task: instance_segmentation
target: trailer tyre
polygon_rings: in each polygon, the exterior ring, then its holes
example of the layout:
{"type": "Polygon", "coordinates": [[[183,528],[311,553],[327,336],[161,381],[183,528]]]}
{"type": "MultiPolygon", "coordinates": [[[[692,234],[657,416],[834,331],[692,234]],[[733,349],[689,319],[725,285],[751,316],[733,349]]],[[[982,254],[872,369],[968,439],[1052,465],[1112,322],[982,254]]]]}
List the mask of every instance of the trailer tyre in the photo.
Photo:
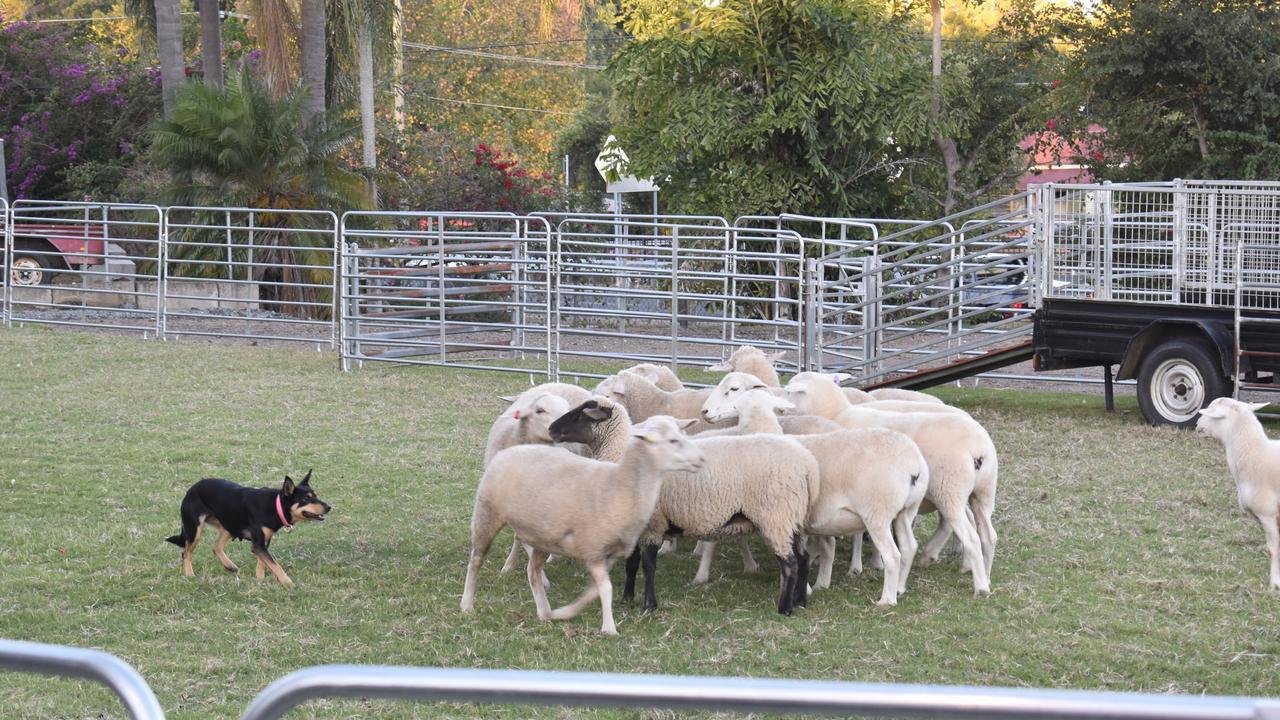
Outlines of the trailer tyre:
{"type": "Polygon", "coordinates": [[[1190,340],[1179,339],[1168,341],[1157,347],[1144,358],[1138,377],[1138,400],[1144,418],[1152,425],[1168,425],[1193,429],[1198,419],[1198,410],[1218,398],[1228,394],[1228,383],[1214,355],[1201,344],[1190,340]]]}
{"type": "Polygon", "coordinates": [[[36,286],[49,283],[52,279],[51,266],[49,259],[42,255],[34,255],[24,254],[16,250],[11,263],[11,281],[14,286],[36,286]]]}

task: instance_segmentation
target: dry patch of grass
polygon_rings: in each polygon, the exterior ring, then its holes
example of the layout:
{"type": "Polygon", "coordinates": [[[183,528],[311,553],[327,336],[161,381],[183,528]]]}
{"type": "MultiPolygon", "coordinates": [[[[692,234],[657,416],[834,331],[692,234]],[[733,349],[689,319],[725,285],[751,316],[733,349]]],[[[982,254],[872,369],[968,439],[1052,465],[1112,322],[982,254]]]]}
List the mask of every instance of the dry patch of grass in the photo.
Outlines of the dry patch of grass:
{"type": "MultiPolygon", "coordinates": [[[[648,616],[619,603],[620,638],[601,638],[596,608],[568,623],[539,623],[521,574],[497,575],[504,534],[482,570],[476,614],[458,613],[473,495],[486,429],[500,407],[491,397],[519,389],[526,379],[504,374],[380,366],[342,375],[332,357],[311,352],[156,342],[37,329],[12,329],[0,337],[0,637],[102,648],[137,666],[173,718],[235,717],[262,687],[290,670],[328,662],[731,675],[1236,694],[1280,695],[1280,599],[1266,590],[1266,559],[1260,528],[1239,513],[1220,445],[1206,438],[1145,426],[1129,397],[1109,416],[1100,397],[988,390],[939,390],[946,399],[969,410],[989,428],[1000,452],[1001,478],[996,523],[1000,535],[991,598],[975,600],[955,560],[913,572],[909,591],[891,611],[875,608],[880,576],[845,577],[791,619],[773,613],[774,570],[746,576],[730,543],[707,586],[690,586],[695,558],[683,551],[660,561],[660,611],[648,616]],[[177,550],[162,539],[178,529],[177,505],[188,484],[209,474],[262,485],[311,467],[318,492],[337,508],[326,523],[282,536],[272,549],[298,585],[291,590],[221,570],[205,544],[196,555],[196,578],[180,577],[177,550]]],[[[0,705],[23,717],[86,717],[119,712],[109,694],[83,683],[0,673],[0,705]]],[[[296,717],[613,716],[601,711],[342,702],[309,703],[296,717]]],[[[563,602],[579,591],[585,575],[569,562],[551,564],[552,602],[563,602]]],[[[228,551],[244,567],[252,567],[246,547],[236,542],[228,551]]]]}

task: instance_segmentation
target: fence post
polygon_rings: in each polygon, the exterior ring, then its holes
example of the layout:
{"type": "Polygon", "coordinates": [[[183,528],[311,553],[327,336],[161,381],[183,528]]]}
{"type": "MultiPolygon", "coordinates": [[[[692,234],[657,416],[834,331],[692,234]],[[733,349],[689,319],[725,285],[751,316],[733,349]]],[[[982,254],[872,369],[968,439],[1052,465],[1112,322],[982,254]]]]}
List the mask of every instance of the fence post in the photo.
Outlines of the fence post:
{"type": "Polygon", "coordinates": [[[159,220],[156,274],[156,328],[157,338],[163,341],[167,340],[167,322],[165,300],[168,294],[167,287],[168,272],[169,218],[171,209],[167,207],[159,210],[159,220]]]}
{"type": "Polygon", "coordinates": [[[679,225],[673,223],[671,241],[671,298],[670,303],[671,359],[669,365],[673,372],[677,370],[679,353],[678,343],[679,335],[678,319],[679,311],[679,259],[678,255],[679,243],[679,225]]]}
{"type": "MultiPolygon", "coordinates": [[[[0,277],[0,319],[6,327],[11,327],[10,301],[12,280],[11,273],[12,239],[12,213],[8,202],[0,196],[0,272],[4,273],[0,277]]],[[[0,150],[0,169],[3,167],[3,154],[0,150]]],[[[0,176],[0,184],[4,184],[4,179],[0,176]]],[[[0,140],[0,149],[4,146],[2,140],[0,140]]]]}
{"type": "Polygon", "coordinates": [[[802,280],[803,284],[804,310],[803,318],[805,343],[800,360],[800,369],[808,371],[815,370],[815,360],[821,351],[818,346],[817,317],[819,313],[817,285],[818,280],[816,259],[803,257],[802,250],[803,267],[802,280]]]}
{"type": "Polygon", "coordinates": [[[864,377],[876,375],[880,348],[881,316],[881,301],[880,264],[878,256],[878,248],[873,248],[872,253],[863,259],[863,282],[864,302],[863,306],[864,354],[864,377]]]}

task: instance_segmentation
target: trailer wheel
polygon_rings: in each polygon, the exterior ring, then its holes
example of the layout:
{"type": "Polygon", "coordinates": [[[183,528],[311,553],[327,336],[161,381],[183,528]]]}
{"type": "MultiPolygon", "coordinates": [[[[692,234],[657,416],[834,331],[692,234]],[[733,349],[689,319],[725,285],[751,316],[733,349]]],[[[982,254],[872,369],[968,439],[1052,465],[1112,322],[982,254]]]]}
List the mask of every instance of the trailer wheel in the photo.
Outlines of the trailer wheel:
{"type": "Polygon", "coordinates": [[[21,254],[16,250],[11,263],[10,280],[14,286],[36,286],[50,282],[52,278],[50,261],[42,255],[33,255],[21,254]]]}
{"type": "Polygon", "coordinates": [[[1144,358],[1138,377],[1138,400],[1144,418],[1152,425],[1169,425],[1185,428],[1193,428],[1198,420],[1198,410],[1218,398],[1228,394],[1228,383],[1215,357],[1198,342],[1182,339],[1168,341],[1158,346],[1144,358]]]}

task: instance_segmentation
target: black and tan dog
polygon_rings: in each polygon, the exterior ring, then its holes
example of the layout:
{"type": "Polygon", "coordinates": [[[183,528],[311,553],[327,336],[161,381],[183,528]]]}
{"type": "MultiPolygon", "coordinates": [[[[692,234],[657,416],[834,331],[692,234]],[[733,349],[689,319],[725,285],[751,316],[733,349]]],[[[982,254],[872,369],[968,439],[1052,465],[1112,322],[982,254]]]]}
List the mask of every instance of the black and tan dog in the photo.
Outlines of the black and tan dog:
{"type": "Polygon", "coordinates": [[[309,484],[311,473],[310,469],[299,484],[286,475],[281,489],[245,487],[224,479],[208,478],[196,482],[187,492],[181,504],[182,534],[168,537],[167,541],[182,548],[183,575],[193,576],[192,555],[206,523],[220,532],[212,551],[225,569],[235,572],[239,569],[226,554],[224,548],[230,538],[251,540],[253,554],[257,557],[256,578],[264,578],[264,568],[268,568],[282,585],[291,585],[292,581],[271,555],[268,548],[273,535],[302,521],[322,521],[332,508],[318,498],[309,484]]]}

